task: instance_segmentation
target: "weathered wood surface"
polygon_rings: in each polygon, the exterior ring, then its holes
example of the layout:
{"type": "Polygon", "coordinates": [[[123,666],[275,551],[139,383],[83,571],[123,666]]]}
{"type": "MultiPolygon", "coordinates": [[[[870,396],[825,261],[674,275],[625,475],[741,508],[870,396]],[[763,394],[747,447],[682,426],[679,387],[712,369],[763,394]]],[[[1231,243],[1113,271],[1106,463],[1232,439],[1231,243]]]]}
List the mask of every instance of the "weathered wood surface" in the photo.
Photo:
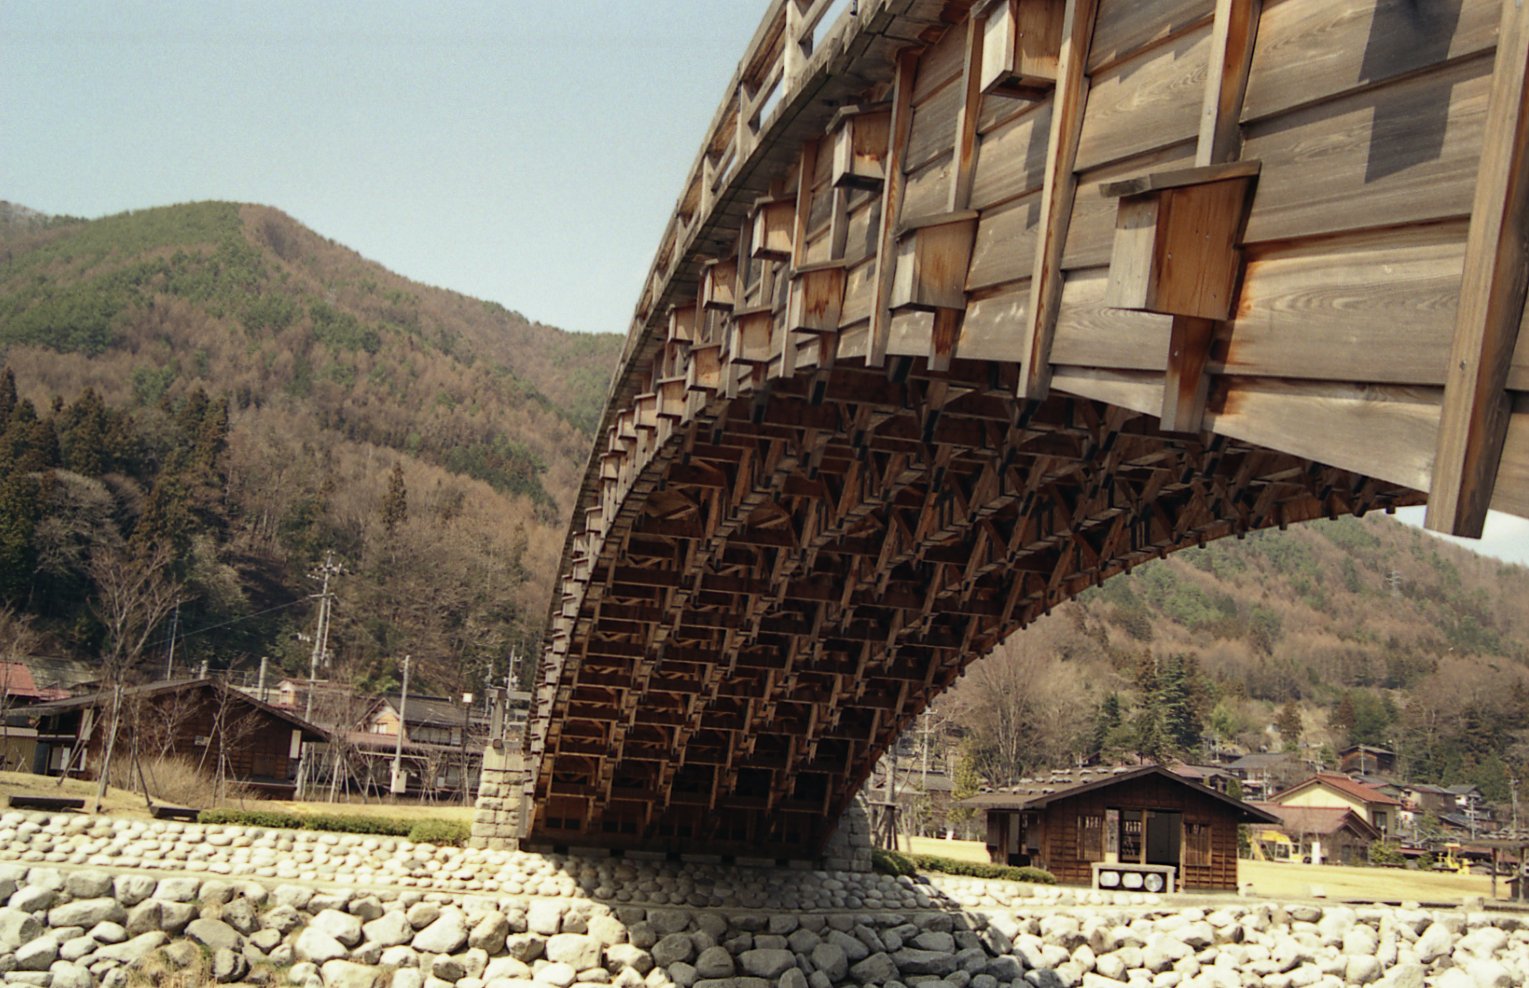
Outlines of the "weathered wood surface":
{"type": "MultiPolygon", "coordinates": [[[[1465,530],[1484,504],[1529,516],[1529,346],[1523,333],[1523,16],[1512,0],[1159,0],[1061,0],[1058,50],[1014,49],[1016,24],[973,23],[967,0],[861,0],[858,15],[823,24],[827,0],[776,0],[717,113],[646,281],[564,553],[564,579],[552,603],[530,733],[533,842],[806,856],[819,847],[883,750],[968,663],[1054,606],[1116,572],[1188,545],[1257,528],[1426,501],[1446,461],[1458,505],[1436,523],[1465,530]],[[1192,209],[1143,255],[1116,231],[1154,195],[1158,210],[1192,209]],[[1227,177],[1194,166],[1238,169],[1239,195],[1221,195],[1227,177]],[[761,219],[757,202],[790,203],[761,219]],[[858,138],[843,122],[869,113],[858,138]]],[[[1022,4],[984,4],[982,17],[1015,17],[1022,4]]]]}

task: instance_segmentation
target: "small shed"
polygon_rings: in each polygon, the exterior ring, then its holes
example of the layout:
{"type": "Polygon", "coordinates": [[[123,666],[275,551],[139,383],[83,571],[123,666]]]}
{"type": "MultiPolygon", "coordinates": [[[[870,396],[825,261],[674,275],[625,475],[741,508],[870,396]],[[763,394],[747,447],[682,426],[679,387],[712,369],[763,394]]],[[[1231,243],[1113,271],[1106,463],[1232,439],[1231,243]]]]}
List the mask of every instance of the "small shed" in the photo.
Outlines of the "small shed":
{"type": "Polygon", "coordinates": [[[1079,769],[1026,780],[1006,790],[979,794],[963,802],[986,813],[988,852],[995,863],[1038,866],[1051,872],[1061,884],[1092,885],[1097,864],[1144,865],[1173,871],[1173,887],[1192,890],[1237,890],[1238,828],[1243,823],[1277,823],[1272,814],[1184,778],[1157,764],[1140,766],[1079,769]]]}
{"type": "MultiPolygon", "coordinates": [[[[324,732],[291,713],[257,700],[213,678],[195,678],[157,682],[125,688],[115,757],[125,757],[135,740],[140,752],[176,755],[215,773],[221,768],[231,778],[271,798],[292,798],[301,743],[324,740],[324,732]]],[[[37,720],[37,772],[53,775],[65,772],[91,778],[101,764],[111,720],[112,692],[108,690],[27,707],[24,714],[37,720]]]]}

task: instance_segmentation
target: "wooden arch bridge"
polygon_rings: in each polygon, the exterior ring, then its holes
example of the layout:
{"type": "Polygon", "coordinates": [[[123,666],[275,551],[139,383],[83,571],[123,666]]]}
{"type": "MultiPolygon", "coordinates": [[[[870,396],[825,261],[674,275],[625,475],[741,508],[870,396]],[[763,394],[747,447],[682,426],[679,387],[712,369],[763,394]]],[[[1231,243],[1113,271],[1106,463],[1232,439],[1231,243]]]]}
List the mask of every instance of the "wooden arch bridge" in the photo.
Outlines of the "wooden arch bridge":
{"type": "Polygon", "coordinates": [[[566,544],[527,736],[532,843],[802,856],[818,852],[884,749],[967,664],[1059,603],[1131,566],[1207,540],[1310,519],[1427,502],[1431,527],[1478,536],[1488,506],[1529,516],[1529,345],[1520,341],[1525,291],[1525,82],[1529,3],[1504,0],[774,0],[702,144],[644,287],[566,544]]]}

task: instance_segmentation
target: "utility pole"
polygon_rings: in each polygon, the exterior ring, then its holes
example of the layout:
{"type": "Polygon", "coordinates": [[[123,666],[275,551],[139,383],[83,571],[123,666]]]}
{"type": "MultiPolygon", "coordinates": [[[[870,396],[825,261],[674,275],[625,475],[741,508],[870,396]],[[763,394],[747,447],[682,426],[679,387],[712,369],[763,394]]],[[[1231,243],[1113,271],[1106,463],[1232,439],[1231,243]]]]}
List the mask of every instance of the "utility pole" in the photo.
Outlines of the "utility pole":
{"type": "Polygon", "coordinates": [[[310,659],[310,673],[305,710],[305,719],[311,722],[317,670],[320,661],[327,658],[327,638],[330,620],[331,595],[329,589],[330,577],[339,571],[334,563],[332,551],[326,551],[325,561],[320,572],[322,583],[319,598],[318,621],[313,648],[310,659]]]}
{"type": "Polygon", "coordinates": [[[167,662],[165,676],[167,680],[173,677],[174,654],[178,628],[179,603],[177,601],[172,617],[172,624],[169,641],[167,662]]]}
{"type": "Polygon", "coordinates": [[[393,769],[392,791],[396,796],[406,792],[406,782],[402,773],[402,751],[404,740],[410,664],[411,656],[406,654],[403,661],[402,685],[399,712],[399,721],[393,769]]]}
{"type": "MultiPolygon", "coordinates": [[[[316,630],[314,637],[314,645],[310,658],[310,673],[306,698],[304,720],[312,723],[314,697],[319,662],[326,657],[331,598],[329,587],[331,577],[339,572],[339,567],[334,563],[332,551],[326,551],[325,559],[318,575],[322,579],[316,630]]],[[[307,777],[312,767],[310,756],[311,745],[304,744],[301,751],[298,771],[297,794],[300,799],[304,796],[307,785],[307,777]]]]}
{"type": "Polygon", "coordinates": [[[1509,781],[1512,806],[1512,831],[1516,833],[1519,827],[1518,804],[1519,779],[1513,776],[1509,781]]]}

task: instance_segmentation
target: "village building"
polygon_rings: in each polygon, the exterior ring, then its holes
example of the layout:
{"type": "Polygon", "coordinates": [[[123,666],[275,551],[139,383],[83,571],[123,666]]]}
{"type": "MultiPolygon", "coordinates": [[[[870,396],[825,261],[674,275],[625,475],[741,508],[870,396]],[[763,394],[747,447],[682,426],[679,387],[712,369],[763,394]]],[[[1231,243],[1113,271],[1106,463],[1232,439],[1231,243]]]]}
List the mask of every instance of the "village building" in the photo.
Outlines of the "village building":
{"type": "Polygon", "coordinates": [[[985,811],[988,853],[993,862],[1045,868],[1062,884],[1089,885],[1109,866],[1168,876],[1174,889],[1231,891],[1237,888],[1238,828],[1242,823],[1276,823],[1274,815],[1184,778],[1157,764],[1116,768],[1085,768],[1027,780],[1007,789],[979,794],[961,803],[985,811]]]}
{"type": "MultiPolygon", "coordinates": [[[[181,757],[211,775],[239,783],[260,795],[273,798],[292,798],[301,744],[323,740],[324,732],[289,712],[257,700],[213,678],[195,678],[160,682],[125,688],[113,764],[129,764],[135,750],[143,757],[154,755],[181,757]]],[[[37,724],[36,755],[33,770],[41,774],[96,778],[102,764],[112,715],[113,692],[102,691],[34,705],[24,711],[37,724]]]]}
{"type": "Polygon", "coordinates": [[[1269,797],[1269,802],[1282,806],[1297,807],[1324,807],[1349,809],[1383,835],[1397,833],[1400,824],[1399,815],[1402,805],[1399,800],[1374,787],[1337,773],[1321,772],[1269,797]]]}
{"type": "Polygon", "coordinates": [[[1290,860],[1316,864],[1360,865],[1367,861],[1370,844],[1382,838],[1381,832],[1349,807],[1289,805],[1267,802],[1254,804],[1278,819],[1273,826],[1256,829],[1250,836],[1252,843],[1261,846],[1255,856],[1278,860],[1290,860]],[[1273,840],[1270,833],[1278,835],[1286,840],[1273,840]]]}
{"type": "Polygon", "coordinates": [[[1377,746],[1361,744],[1353,744],[1338,751],[1338,771],[1347,775],[1391,777],[1396,770],[1396,754],[1389,749],[1377,746]]]}
{"type": "Polygon", "coordinates": [[[1226,764],[1224,770],[1239,781],[1242,789],[1242,798],[1250,800],[1264,799],[1292,782],[1309,774],[1310,769],[1300,757],[1291,752],[1254,752],[1242,756],[1226,764]]]}

